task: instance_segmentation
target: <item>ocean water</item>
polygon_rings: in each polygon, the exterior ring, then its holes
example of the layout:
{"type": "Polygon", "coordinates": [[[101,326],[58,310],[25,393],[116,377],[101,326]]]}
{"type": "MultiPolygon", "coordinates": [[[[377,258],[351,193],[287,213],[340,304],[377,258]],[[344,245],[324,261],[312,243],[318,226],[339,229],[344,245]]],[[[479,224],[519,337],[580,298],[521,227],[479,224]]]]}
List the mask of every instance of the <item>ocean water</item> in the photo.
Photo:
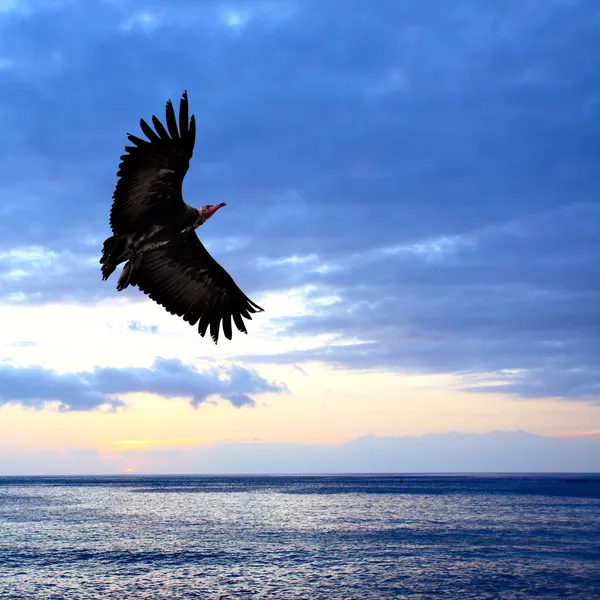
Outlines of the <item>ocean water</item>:
{"type": "Polygon", "coordinates": [[[576,476],[585,481],[564,481],[574,475],[520,476],[455,476],[153,477],[132,475],[113,477],[0,477],[0,599],[13,599],[243,599],[460,599],[573,598],[579,600],[600,600],[600,475],[576,476]]]}

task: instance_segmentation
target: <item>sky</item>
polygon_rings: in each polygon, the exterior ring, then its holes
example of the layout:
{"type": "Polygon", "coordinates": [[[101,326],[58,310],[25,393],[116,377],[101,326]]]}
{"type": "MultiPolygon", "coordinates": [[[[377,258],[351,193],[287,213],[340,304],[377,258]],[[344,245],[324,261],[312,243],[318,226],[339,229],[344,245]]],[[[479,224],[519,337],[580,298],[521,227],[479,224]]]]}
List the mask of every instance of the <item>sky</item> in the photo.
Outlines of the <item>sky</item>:
{"type": "Polygon", "coordinates": [[[245,2],[129,0],[0,0],[0,474],[555,471],[598,471],[600,467],[600,16],[596,0],[421,0],[258,0],[245,2]],[[217,345],[134,289],[116,292],[117,274],[103,283],[98,262],[127,133],[139,134],[139,119],[162,118],[168,98],[176,103],[185,89],[198,125],[195,151],[182,191],[190,205],[228,203],[197,234],[248,296],[264,308],[231,342],[222,338],[217,345]]]}

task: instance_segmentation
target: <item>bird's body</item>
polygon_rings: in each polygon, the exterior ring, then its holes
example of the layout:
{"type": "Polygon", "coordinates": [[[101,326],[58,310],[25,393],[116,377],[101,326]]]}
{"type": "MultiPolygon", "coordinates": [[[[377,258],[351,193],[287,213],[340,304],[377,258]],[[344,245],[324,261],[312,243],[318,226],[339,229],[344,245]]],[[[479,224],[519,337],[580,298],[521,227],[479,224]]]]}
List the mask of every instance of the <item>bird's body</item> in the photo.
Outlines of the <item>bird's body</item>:
{"type": "Polygon", "coordinates": [[[263,310],[244,294],[225,270],[213,259],[197,237],[195,230],[206,222],[224,203],[193,208],[183,201],[182,184],[192,156],[195,140],[195,120],[193,114],[188,123],[188,100],[185,91],[180,102],[179,130],[171,101],[166,104],[166,129],[156,117],[152,117],[156,132],[142,119],[139,123],[149,142],[128,134],[135,146],[126,147],[127,154],[123,155],[118,174],[119,178],[113,197],[110,220],[113,235],[105,240],[100,261],[104,280],[110,276],[119,264],[126,262],[116,288],[120,291],[133,284],[173,314],[177,314],[194,326],[198,321],[198,331],[203,337],[209,328],[211,336],[217,344],[221,323],[225,337],[232,339],[232,321],[240,331],[247,333],[242,317],[251,319],[250,313],[263,310]]]}

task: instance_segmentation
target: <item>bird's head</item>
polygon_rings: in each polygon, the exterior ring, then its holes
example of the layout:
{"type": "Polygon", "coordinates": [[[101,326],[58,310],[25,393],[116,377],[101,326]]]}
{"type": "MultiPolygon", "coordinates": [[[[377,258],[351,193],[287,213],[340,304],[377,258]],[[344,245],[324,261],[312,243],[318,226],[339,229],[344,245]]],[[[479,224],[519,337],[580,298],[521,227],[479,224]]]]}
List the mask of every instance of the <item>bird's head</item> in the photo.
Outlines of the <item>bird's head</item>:
{"type": "Polygon", "coordinates": [[[226,205],[226,203],[221,203],[214,205],[206,205],[202,206],[199,210],[200,217],[200,221],[199,225],[203,224],[213,216],[216,212],[218,210],[226,205]]]}

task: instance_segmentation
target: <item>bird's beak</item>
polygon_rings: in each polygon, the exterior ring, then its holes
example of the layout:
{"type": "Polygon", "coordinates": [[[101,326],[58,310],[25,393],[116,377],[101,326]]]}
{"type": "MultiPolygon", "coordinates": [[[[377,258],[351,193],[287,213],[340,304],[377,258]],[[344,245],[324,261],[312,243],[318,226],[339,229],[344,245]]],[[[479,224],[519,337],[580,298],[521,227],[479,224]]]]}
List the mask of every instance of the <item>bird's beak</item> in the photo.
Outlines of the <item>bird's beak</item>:
{"type": "Polygon", "coordinates": [[[205,218],[207,219],[211,217],[217,210],[227,205],[225,204],[227,203],[219,203],[221,204],[213,205],[209,206],[206,210],[206,213],[205,218]]]}

